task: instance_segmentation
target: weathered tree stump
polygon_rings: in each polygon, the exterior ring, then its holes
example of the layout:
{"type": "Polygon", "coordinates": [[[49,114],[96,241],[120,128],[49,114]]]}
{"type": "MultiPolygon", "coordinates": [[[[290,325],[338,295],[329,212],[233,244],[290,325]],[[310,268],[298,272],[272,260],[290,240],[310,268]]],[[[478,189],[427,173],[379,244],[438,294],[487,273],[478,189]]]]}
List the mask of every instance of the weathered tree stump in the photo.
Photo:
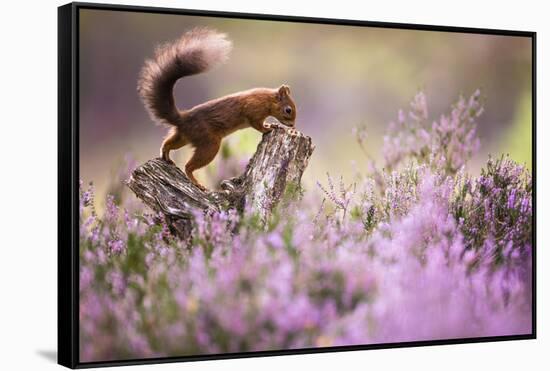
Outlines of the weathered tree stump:
{"type": "Polygon", "coordinates": [[[275,126],[273,130],[263,135],[262,139],[242,176],[222,181],[220,185],[221,191],[206,192],[194,185],[178,167],[159,158],[152,159],[134,170],[127,182],[128,187],[148,206],[155,211],[163,214],[172,232],[181,239],[187,239],[192,232],[192,214],[198,210],[205,212],[218,212],[222,210],[235,209],[241,212],[248,210],[258,213],[262,221],[265,222],[284,194],[288,187],[299,189],[302,175],[308,164],[309,159],[314,149],[311,138],[298,133],[297,135],[279,126],[275,126]]]}

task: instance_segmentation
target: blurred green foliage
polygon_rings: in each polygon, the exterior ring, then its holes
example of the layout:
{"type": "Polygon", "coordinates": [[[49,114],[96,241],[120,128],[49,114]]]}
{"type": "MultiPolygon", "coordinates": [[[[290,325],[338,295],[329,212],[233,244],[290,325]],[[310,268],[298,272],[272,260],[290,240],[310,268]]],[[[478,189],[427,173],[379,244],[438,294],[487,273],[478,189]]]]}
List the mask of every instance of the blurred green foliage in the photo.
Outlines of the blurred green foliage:
{"type": "Polygon", "coordinates": [[[516,113],[514,117],[512,126],[507,131],[500,145],[500,151],[504,153],[508,153],[512,159],[519,163],[524,164],[530,169],[532,168],[532,97],[530,92],[525,92],[517,105],[516,113]]]}

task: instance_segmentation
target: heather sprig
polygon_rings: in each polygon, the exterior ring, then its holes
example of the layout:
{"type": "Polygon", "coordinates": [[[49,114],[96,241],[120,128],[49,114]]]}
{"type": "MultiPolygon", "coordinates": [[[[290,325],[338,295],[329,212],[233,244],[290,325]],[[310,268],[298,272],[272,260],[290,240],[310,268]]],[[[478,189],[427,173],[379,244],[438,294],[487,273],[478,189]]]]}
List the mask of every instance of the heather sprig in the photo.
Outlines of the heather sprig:
{"type": "Polygon", "coordinates": [[[320,182],[317,182],[317,185],[325,195],[327,199],[331,201],[336,208],[336,210],[341,211],[342,216],[341,221],[343,222],[346,218],[349,208],[350,204],[355,193],[356,188],[356,184],[352,184],[348,186],[344,185],[343,177],[340,177],[337,191],[333,181],[333,180],[329,173],[327,173],[327,177],[328,189],[323,186],[320,182]]]}
{"type": "Polygon", "coordinates": [[[397,121],[389,124],[388,132],[384,137],[383,151],[384,159],[384,167],[388,170],[393,170],[408,160],[414,159],[421,163],[429,164],[435,169],[443,170],[446,174],[454,175],[471,157],[477,150],[479,146],[479,140],[476,136],[476,119],[483,113],[483,109],[480,90],[476,90],[467,100],[461,95],[449,114],[441,116],[439,120],[435,120],[430,125],[426,95],[421,91],[412,100],[409,112],[399,111],[397,121]]]}
{"type": "Polygon", "coordinates": [[[466,248],[477,251],[490,249],[493,261],[498,263],[514,254],[522,254],[529,253],[532,246],[532,178],[530,172],[523,166],[517,164],[507,157],[503,156],[497,159],[490,158],[477,179],[461,178],[457,185],[457,190],[451,205],[451,209],[455,218],[460,224],[465,240],[466,248]]]}

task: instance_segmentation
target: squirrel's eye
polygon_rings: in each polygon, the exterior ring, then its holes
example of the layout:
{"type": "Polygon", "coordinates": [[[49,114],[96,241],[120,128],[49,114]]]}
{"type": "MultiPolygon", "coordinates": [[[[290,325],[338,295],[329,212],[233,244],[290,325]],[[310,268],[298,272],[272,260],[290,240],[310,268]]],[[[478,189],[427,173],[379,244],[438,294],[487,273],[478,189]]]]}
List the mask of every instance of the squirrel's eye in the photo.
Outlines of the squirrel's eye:
{"type": "Polygon", "coordinates": [[[292,108],[288,106],[286,107],[285,108],[285,113],[287,114],[291,114],[292,112],[292,108]]]}

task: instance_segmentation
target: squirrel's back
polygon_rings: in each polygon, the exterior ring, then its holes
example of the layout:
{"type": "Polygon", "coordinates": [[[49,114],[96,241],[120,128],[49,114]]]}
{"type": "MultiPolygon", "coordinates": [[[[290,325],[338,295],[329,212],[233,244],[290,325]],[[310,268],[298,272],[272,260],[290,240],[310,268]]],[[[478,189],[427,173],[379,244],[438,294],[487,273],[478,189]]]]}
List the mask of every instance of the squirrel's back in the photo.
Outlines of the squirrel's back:
{"type": "Polygon", "coordinates": [[[232,44],[225,34],[206,28],[196,28],[184,34],[176,41],[159,46],[155,52],[155,57],[146,61],[141,71],[138,83],[138,92],[152,118],[160,124],[177,125],[179,118],[179,112],[175,104],[173,93],[173,88],[177,80],[183,77],[192,75],[207,71],[212,67],[227,60],[232,44]]]}

